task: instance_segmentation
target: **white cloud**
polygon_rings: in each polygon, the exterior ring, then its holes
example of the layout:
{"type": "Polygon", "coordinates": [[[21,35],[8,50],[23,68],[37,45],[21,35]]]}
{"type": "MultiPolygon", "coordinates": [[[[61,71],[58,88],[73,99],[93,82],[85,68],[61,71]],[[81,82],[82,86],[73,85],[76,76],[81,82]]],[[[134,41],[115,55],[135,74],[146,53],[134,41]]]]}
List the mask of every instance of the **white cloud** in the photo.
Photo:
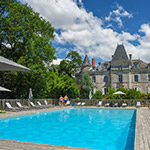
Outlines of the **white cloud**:
{"type": "Polygon", "coordinates": [[[117,9],[110,12],[108,16],[105,17],[105,21],[113,21],[117,23],[118,23],[119,27],[122,27],[123,26],[122,19],[120,18],[128,17],[126,18],[131,18],[134,16],[132,14],[128,12],[121,6],[117,3],[116,2],[117,9]]]}
{"type": "MultiPolygon", "coordinates": [[[[124,43],[126,49],[128,54],[130,53],[133,54],[133,58],[140,58],[146,61],[150,61],[148,57],[150,50],[150,25],[144,23],[139,30],[139,32],[142,32],[146,35],[142,36],[136,34],[130,34],[132,33],[122,31],[121,33],[118,33],[108,27],[108,26],[104,28],[103,20],[95,16],[94,16],[92,12],[87,12],[83,6],[82,0],[37,0],[39,1],[33,0],[22,0],[25,2],[29,3],[34,10],[37,11],[52,24],[55,28],[60,30],[59,34],[55,32],[56,36],[55,40],[60,44],[63,44],[64,48],[66,44],[72,45],[73,50],[77,50],[81,56],[86,54],[90,57],[100,58],[104,60],[111,60],[111,57],[115,50],[118,43],[124,43]],[[138,46],[135,46],[129,42],[131,41],[133,42],[136,41],[140,42],[138,46]],[[82,4],[80,8],[78,4],[82,4]]],[[[123,7],[117,4],[117,9],[110,12],[109,16],[104,19],[108,21],[112,20],[112,17],[115,16],[116,18],[116,22],[122,26],[122,22],[121,17],[125,17],[132,18],[132,14],[128,13],[123,7]]],[[[62,48],[57,47],[57,51],[61,52],[64,51],[68,52],[69,50],[62,48]]],[[[113,26],[110,23],[109,26],[113,26]]]]}
{"type": "Polygon", "coordinates": [[[52,64],[55,65],[59,65],[60,63],[63,59],[55,59],[57,60],[53,60],[52,63],[49,64],[52,65],[52,64]]]}

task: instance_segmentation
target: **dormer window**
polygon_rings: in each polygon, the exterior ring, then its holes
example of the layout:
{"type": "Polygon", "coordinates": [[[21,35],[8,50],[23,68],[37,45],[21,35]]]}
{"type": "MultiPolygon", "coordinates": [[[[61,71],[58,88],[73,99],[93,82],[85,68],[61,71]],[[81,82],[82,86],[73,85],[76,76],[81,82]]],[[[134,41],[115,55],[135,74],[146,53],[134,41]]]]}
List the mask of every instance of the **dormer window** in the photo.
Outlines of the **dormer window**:
{"type": "Polygon", "coordinates": [[[104,65],[105,70],[107,70],[107,65],[104,65]]]}

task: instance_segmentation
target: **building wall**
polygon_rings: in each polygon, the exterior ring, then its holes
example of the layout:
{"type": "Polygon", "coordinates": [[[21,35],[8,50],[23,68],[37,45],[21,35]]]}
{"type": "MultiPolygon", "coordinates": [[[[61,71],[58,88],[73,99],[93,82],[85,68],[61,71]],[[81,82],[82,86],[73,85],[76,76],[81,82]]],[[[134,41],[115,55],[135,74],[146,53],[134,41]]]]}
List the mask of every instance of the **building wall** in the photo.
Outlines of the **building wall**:
{"type": "Polygon", "coordinates": [[[116,89],[120,87],[120,88],[122,87],[128,89],[132,89],[132,88],[143,93],[150,93],[150,82],[148,78],[148,72],[143,73],[137,72],[132,72],[125,70],[119,71],[115,70],[113,71],[106,71],[100,72],[96,71],[94,72],[90,72],[91,80],[93,76],[94,78],[95,76],[95,82],[94,84],[96,88],[96,90],[99,90],[103,92],[104,88],[108,88],[110,85],[114,88],[116,89]],[[122,83],[119,83],[118,75],[122,75],[123,78],[122,83]],[[138,82],[135,81],[134,76],[137,75],[138,75],[138,82]],[[108,81],[107,82],[103,79],[107,76],[108,77],[108,81]]]}

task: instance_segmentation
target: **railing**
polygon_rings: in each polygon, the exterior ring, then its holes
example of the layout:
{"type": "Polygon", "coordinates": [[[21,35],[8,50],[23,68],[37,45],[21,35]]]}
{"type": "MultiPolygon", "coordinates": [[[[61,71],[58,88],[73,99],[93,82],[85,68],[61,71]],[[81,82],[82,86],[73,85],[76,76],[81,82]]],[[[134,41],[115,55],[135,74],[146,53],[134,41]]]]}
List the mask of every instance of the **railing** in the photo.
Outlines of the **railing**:
{"type": "MultiPolygon", "coordinates": [[[[105,100],[97,99],[70,99],[72,105],[72,102],[75,106],[78,102],[85,102],[85,105],[88,106],[95,106],[97,105],[99,101],[103,101],[102,102],[103,107],[106,103],[109,103],[111,107],[112,106],[117,102],[120,107],[122,104],[122,103],[126,103],[128,107],[129,106],[136,106],[137,101],[138,102],[141,102],[141,105],[144,107],[150,107],[150,100],[145,100],[147,99],[142,100],[134,99],[135,100],[127,99],[121,99],[123,100],[119,99],[118,100],[116,99],[110,99],[112,100],[106,99],[105,100]]],[[[0,109],[5,111],[6,107],[5,103],[8,102],[14,107],[17,106],[16,103],[16,102],[20,102],[23,106],[24,105],[30,106],[30,101],[27,99],[0,99],[0,109]]],[[[59,100],[57,99],[34,99],[32,100],[36,105],[38,100],[39,102],[40,100],[41,104],[44,104],[44,100],[45,100],[49,103],[48,104],[56,105],[55,106],[59,103],[59,100]]]]}

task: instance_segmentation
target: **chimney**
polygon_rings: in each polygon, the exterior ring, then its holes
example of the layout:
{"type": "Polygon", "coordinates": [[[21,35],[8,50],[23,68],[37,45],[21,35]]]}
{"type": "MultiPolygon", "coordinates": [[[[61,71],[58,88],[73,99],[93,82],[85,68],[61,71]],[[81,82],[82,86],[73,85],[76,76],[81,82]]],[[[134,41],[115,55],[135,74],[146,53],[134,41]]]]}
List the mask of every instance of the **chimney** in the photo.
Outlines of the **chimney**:
{"type": "Polygon", "coordinates": [[[129,57],[131,61],[132,59],[132,54],[129,54],[129,57]]]}
{"type": "Polygon", "coordinates": [[[92,66],[94,69],[95,65],[95,60],[96,59],[92,58],[92,66]]]}
{"type": "Polygon", "coordinates": [[[101,63],[101,62],[98,63],[100,67],[101,63]]]}

